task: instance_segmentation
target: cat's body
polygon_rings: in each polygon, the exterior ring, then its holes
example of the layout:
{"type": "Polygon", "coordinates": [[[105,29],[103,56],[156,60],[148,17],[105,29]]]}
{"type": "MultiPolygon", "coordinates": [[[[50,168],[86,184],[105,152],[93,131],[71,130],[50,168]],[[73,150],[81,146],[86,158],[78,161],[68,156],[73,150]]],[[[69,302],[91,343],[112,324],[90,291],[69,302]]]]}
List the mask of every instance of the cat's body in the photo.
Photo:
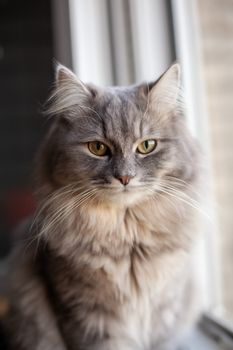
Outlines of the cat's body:
{"type": "Polygon", "coordinates": [[[113,88],[101,90],[82,84],[62,66],[58,73],[58,86],[49,112],[58,116],[42,148],[37,170],[37,191],[40,204],[35,226],[39,231],[39,239],[16,253],[21,256],[21,264],[13,265],[14,273],[10,289],[11,307],[2,324],[9,337],[12,333],[12,348],[42,350],[160,350],[175,349],[182,332],[195,318],[197,313],[194,280],[192,269],[192,250],[197,233],[194,218],[195,196],[198,177],[196,162],[197,150],[179,114],[177,98],[179,89],[178,66],[173,66],[154,86],[144,85],[125,89],[113,88]],[[143,153],[147,146],[152,148],[148,153],[143,153]]]}

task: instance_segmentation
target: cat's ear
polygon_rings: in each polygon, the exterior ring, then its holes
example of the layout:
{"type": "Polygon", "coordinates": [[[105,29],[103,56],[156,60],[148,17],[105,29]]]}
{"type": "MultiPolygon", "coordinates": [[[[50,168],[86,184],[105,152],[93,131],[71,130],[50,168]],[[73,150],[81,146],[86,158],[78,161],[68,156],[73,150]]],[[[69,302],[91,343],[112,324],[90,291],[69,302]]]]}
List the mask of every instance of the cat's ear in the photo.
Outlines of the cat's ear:
{"type": "Polygon", "coordinates": [[[160,77],[158,81],[154,84],[149,92],[149,99],[150,107],[158,112],[162,115],[166,115],[172,111],[179,110],[181,106],[181,74],[180,65],[177,63],[175,63],[160,77]]]}
{"type": "Polygon", "coordinates": [[[69,69],[63,65],[57,62],[56,63],[56,67],[55,78],[57,89],[73,85],[75,85],[76,88],[79,89],[80,93],[90,95],[90,91],[84,83],[69,69]]]}
{"type": "Polygon", "coordinates": [[[47,102],[46,109],[46,115],[61,115],[69,117],[75,114],[74,111],[78,112],[76,111],[81,107],[88,106],[90,101],[93,97],[93,91],[91,91],[87,85],[86,85],[80,80],[77,77],[73,72],[61,64],[56,62],[55,87],[52,94],[47,102]]]}

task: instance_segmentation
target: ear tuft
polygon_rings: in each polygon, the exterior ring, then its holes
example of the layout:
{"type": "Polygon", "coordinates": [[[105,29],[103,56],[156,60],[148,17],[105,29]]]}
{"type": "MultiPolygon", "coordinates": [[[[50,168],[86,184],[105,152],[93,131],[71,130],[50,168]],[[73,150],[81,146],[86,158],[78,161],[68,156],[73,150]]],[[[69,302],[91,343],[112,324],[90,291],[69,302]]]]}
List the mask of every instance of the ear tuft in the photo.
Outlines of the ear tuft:
{"type": "Polygon", "coordinates": [[[57,62],[56,61],[55,74],[55,78],[57,86],[58,86],[64,82],[65,81],[74,79],[73,80],[75,81],[77,79],[74,73],[69,69],[61,64],[57,62]]]}
{"type": "Polygon", "coordinates": [[[56,85],[58,88],[65,84],[75,84],[81,88],[82,90],[88,94],[90,94],[90,92],[83,82],[77,78],[77,76],[69,69],[63,65],[58,62],[56,62],[56,72],[55,77],[56,85]]]}
{"type": "Polygon", "coordinates": [[[47,115],[52,115],[67,114],[68,115],[75,114],[75,110],[88,104],[88,100],[93,97],[93,96],[89,88],[84,83],[80,81],[74,73],[66,67],[59,63],[55,62],[56,75],[55,76],[55,88],[47,103],[48,107],[46,111],[47,115]]]}
{"type": "Polygon", "coordinates": [[[172,111],[180,110],[182,108],[181,89],[181,71],[179,63],[175,63],[162,75],[152,88],[149,94],[150,98],[150,104],[152,108],[157,110],[161,114],[168,114],[172,111]]]}

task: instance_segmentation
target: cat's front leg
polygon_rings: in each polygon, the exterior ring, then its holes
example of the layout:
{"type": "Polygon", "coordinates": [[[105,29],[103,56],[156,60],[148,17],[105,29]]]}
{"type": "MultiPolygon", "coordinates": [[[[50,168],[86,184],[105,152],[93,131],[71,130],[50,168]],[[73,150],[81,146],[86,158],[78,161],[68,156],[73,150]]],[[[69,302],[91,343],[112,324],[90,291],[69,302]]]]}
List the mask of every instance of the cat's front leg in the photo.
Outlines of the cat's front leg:
{"type": "Polygon", "coordinates": [[[96,343],[90,346],[86,349],[84,350],[145,350],[145,349],[141,347],[132,340],[124,339],[108,339],[96,343]]]}
{"type": "Polygon", "coordinates": [[[65,346],[57,326],[56,320],[49,304],[43,285],[39,279],[39,278],[31,276],[31,280],[25,281],[19,287],[17,291],[16,289],[9,298],[9,309],[0,321],[0,325],[7,344],[7,349],[12,350],[67,350],[66,346],[65,346]]]}

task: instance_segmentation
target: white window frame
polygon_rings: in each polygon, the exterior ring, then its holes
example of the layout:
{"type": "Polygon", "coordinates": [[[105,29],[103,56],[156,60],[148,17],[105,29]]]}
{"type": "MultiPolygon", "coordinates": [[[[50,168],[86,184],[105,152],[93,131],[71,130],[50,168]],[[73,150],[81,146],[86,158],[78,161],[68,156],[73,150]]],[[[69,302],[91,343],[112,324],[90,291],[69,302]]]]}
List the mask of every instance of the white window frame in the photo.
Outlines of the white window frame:
{"type": "Polygon", "coordinates": [[[123,85],[144,80],[152,80],[157,78],[171,63],[174,59],[174,55],[172,55],[172,45],[169,31],[167,9],[167,2],[163,0],[148,0],[144,1],[138,0],[69,0],[70,14],[71,39],[72,45],[73,69],[82,81],[91,81],[101,85],[111,85],[116,84],[123,85]],[[131,38],[127,38],[127,26],[129,21],[132,28],[132,33],[131,38]],[[129,49],[129,44],[133,52],[133,61],[129,62],[132,57],[127,56],[129,49]],[[130,65],[134,66],[134,72],[130,71],[130,65]],[[126,13],[126,4],[128,7],[128,13],[126,13]],[[145,42],[151,43],[151,45],[145,45],[145,42]],[[130,43],[124,39],[131,39],[130,43]],[[127,16],[128,22],[123,19],[127,16]],[[115,67],[112,66],[114,61],[115,67]]]}
{"type": "Polygon", "coordinates": [[[198,273],[201,279],[204,307],[207,310],[216,311],[217,314],[222,304],[222,300],[220,278],[220,261],[219,244],[217,228],[218,226],[214,206],[215,200],[214,200],[211,163],[211,151],[210,146],[208,118],[207,108],[205,104],[205,90],[202,69],[202,53],[200,43],[200,25],[198,18],[197,4],[196,0],[189,1],[183,0],[171,0],[173,16],[175,39],[177,55],[182,67],[183,73],[183,80],[185,96],[187,107],[187,115],[189,127],[201,144],[205,158],[205,178],[203,179],[207,197],[208,213],[209,218],[203,226],[202,239],[199,249],[197,263],[198,273]]]}

